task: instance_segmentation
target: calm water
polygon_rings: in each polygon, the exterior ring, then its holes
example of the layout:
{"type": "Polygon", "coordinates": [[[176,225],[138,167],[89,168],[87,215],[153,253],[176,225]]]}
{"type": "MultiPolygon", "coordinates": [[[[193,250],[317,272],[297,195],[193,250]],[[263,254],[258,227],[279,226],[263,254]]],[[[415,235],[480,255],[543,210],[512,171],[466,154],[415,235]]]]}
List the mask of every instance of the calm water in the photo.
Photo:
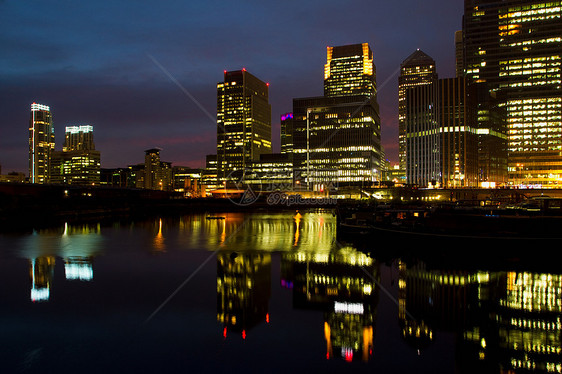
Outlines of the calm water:
{"type": "Polygon", "coordinates": [[[436,238],[380,237],[358,246],[336,240],[336,220],[330,212],[291,212],[266,214],[227,213],[225,220],[207,220],[204,215],[191,215],[178,218],[110,224],[70,225],[23,234],[0,235],[0,331],[2,372],[81,372],[323,372],[432,373],[517,372],[527,368],[535,372],[561,372],[561,301],[562,277],[546,256],[532,264],[510,258],[504,262],[490,264],[483,256],[470,261],[424,260],[389,253],[388,249],[417,248],[422,252],[438,247],[470,255],[472,248],[495,250],[519,247],[539,250],[554,243],[537,241],[447,241],[436,238]]]}

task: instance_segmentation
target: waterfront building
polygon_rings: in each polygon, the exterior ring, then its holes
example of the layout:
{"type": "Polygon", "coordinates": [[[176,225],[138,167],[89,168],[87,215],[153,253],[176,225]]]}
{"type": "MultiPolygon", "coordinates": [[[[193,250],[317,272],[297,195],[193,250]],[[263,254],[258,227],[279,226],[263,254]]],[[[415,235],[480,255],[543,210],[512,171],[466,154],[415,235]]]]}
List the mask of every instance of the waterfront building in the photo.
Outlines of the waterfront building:
{"type": "Polygon", "coordinates": [[[436,63],[431,57],[419,49],[417,49],[403,61],[400,67],[400,74],[398,80],[398,109],[399,131],[399,162],[400,168],[405,174],[406,166],[406,89],[431,83],[437,79],[436,63]]]}
{"type": "Polygon", "coordinates": [[[293,164],[289,153],[273,153],[271,154],[262,154],[259,161],[255,161],[250,166],[246,178],[246,183],[254,189],[264,191],[289,191],[293,189],[293,164]]]}
{"type": "Polygon", "coordinates": [[[380,121],[376,93],[376,75],[372,51],[367,43],[334,47],[327,47],[327,62],[324,68],[324,96],[293,99],[293,150],[294,178],[309,190],[320,191],[331,190],[340,186],[367,187],[380,180],[384,160],[380,139],[380,121]]]}
{"type": "Polygon", "coordinates": [[[217,170],[218,180],[220,184],[226,183],[230,184],[243,183],[245,171],[253,161],[258,161],[261,154],[271,153],[272,149],[271,138],[271,106],[268,99],[269,85],[248,72],[245,68],[237,71],[224,71],[224,81],[217,84],[217,170]]]}
{"type": "Polygon", "coordinates": [[[406,178],[409,183],[425,187],[430,186],[440,186],[448,188],[463,187],[478,187],[478,154],[477,107],[475,87],[468,84],[465,78],[437,79],[434,83],[419,86],[408,89],[406,95],[406,178]]]}
{"type": "Polygon", "coordinates": [[[160,148],[153,148],[145,151],[145,157],[143,183],[145,189],[162,190],[169,191],[172,187],[172,167],[171,162],[165,162],[160,160],[160,148]]]}
{"type": "Polygon", "coordinates": [[[173,191],[183,193],[184,197],[191,197],[193,198],[206,196],[206,187],[203,182],[203,169],[197,168],[192,168],[185,166],[172,166],[173,184],[173,191]]]}
{"type": "Polygon", "coordinates": [[[507,118],[508,144],[508,176],[510,185],[521,186],[559,187],[562,183],[562,76],[562,1],[522,0],[465,0],[463,21],[464,73],[471,81],[487,83],[490,91],[500,91],[507,118]]]}
{"type": "Polygon", "coordinates": [[[30,183],[49,183],[51,165],[51,155],[55,148],[55,139],[52,114],[49,106],[36,103],[32,103],[31,108],[29,126],[29,179],[30,183]]]}
{"type": "Polygon", "coordinates": [[[93,138],[93,126],[87,125],[85,126],[67,126],[65,130],[65,140],[62,151],[53,151],[51,158],[51,183],[61,184],[84,185],[100,185],[100,173],[101,159],[100,152],[96,150],[93,138]]]}
{"type": "Polygon", "coordinates": [[[125,188],[130,187],[128,183],[129,181],[131,170],[130,168],[100,168],[100,185],[104,186],[125,188]]]}

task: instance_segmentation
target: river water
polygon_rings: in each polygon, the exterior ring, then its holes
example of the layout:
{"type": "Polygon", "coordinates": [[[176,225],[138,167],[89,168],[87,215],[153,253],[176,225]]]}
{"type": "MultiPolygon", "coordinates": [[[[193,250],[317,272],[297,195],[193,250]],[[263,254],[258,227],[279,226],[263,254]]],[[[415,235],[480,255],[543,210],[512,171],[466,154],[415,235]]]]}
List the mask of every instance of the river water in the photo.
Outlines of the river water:
{"type": "MultiPolygon", "coordinates": [[[[2,373],[195,372],[294,372],[461,373],[562,372],[561,344],[562,274],[548,257],[532,263],[507,256],[504,261],[454,261],[456,256],[426,258],[392,248],[419,248],[419,252],[444,245],[439,238],[373,237],[366,241],[343,240],[336,234],[336,220],[331,211],[295,211],[268,213],[217,213],[225,219],[209,219],[203,214],[106,223],[68,224],[21,233],[0,234],[0,330],[2,373]]],[[[450,250],[470,254],[470,248],[490,246],[485,238],[470,242],[458,239],[450,250]]],[[[524,243],[520,241],[494,243],[493,247],[528,246],[535,251],[554,244],[535,240],[524,243]]]]}

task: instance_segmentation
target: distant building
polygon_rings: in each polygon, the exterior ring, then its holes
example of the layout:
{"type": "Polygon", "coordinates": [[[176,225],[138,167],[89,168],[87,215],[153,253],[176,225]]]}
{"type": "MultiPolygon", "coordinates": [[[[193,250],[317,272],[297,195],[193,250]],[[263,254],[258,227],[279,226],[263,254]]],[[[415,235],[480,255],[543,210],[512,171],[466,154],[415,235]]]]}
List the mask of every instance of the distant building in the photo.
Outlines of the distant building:
{"type": "Polygon", "coordinates": [[[153,148],[145,151],[144,175],[143,180],[145,189],[160,190],[168,191],[172,189],[173,177],[171,162],[164,162],[160,160],[160,148],[153,148]]]}
{"type": "Polygon", "coordinates": [[[400,168],[405,174],[406,164],[406,89],[431,83],[437,78],[436,65],[434,60],[421,50],[417,49],[403,61],[400,67],[400,74],[398,80],[398,105],[399,127],[399,162],[400,168]]]}
{"type": "Polygon", "coordinates": [[[34,103],[31,106],[29,126],[29,179],[30,183],[49,183],[51,165],[51,155],[55,148],[55,139],[52,114],[51,115],[50,106],[34,103]]]}
{"type": "Polygon", "coordinates": [[[376,77],[372,51],[367,43],[334,47],[328,47],[324,78],[324,96],[293,99],[293,157],[295,181],[310,190],[323,191],[339,186],[368,186],[380,179],[384,161],[380,138],[380,125],[379,110],[376,97],[376,77]]]}
{"type": "Polygon", "coordinates": [[[217,84],[217,161],[218,179],[220,183],[226,182],[230,184],[243,183],[245,170],[251,162],[259,160],[260,154],[271,153],[272,149],[271,140],[271,108],[268,97],[269,85],[243,69],[238,71],[224,72],[224,81],[217,84]]]}
{"type": "Polygon", "coordinates": [[[280,134],[281,140],[281,154],[288,154],[292,160],[293,148],[293,113],[286,113],[281,115],[280,122],[280,126],[281,130],[280,134]]]}
{"type": "Polygon", "coordinates": [[[62,151],[56,151],[52,152],[51,163],[51,183],[61,184],[82,185],[100,185],[100,168],[101,164],[100,157],[100,152],[95,149],[93,137],[93,126],[88,125],[86,126],[67,126],[65,133],[65,140],[62,151]]]}
{"type": "Polygon", "coordinates": [[[204,169],[196,168],[192,168],[185,166],[172,166],[173,184],[173,191],[183,193],[184,197],[190,197],[197,198],[206,196],[206,186],[204,185],[202,176],[204,169]]]}
{"type": "Polygon", "coordinates": [[[206,187],[207,191],[211,191],[216,189],[220,187],[217,176],[217,155],[214,154],[206,156],[206,163],[205,168],[202,175],[203,183],[206,187]]]}

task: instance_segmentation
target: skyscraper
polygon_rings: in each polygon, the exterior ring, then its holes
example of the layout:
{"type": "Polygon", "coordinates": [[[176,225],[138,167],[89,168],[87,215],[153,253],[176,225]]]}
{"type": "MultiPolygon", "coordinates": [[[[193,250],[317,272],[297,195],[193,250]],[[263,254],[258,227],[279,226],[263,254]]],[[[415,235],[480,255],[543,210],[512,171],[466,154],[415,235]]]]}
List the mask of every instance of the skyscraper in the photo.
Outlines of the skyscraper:
{"type": "Polygon", "coordinates": [[[406,170],[406,130],[405,126],[406,120],[406,109],[405,105],[406,91],[409,88],[431,83],[437,79],[436,65],[434,59],[419,49],[417,49],[403,61],[400,67],[400,75],[398,79],[398,105],[399,127],[399,161],[400,169],[406,170]]]}
{"type": "Polygon", "coordinates": [[[464,187],[478,187],[478,145],[476,87],[468,84],[466,78],[449,78],[436,80],[432,83],[409,88],[406,92],[405,106],[406,110],[405,136],[406,140],[406,174],[408,183],[412,183],[425,187],[429,185],[439,185],[447,188],[464,187]]]}
{"type": "Polygon", "coordinates": [[[271,153],[272,148],[271,141],[271,107],[268,100],[269,85],[243,69],[238,71],[224,72],[224,81],[217,84],[217,161],[218,179],[221,184],[226,182],[235,183],[242,182],[244,178],[244,172],[251,162],[258,161],[261,154],[271,153]]]}
{"type": "Polygon", "coordinates": [[[100,185],[100,175],[101,159],[100,152],[96,150],[93,137],[93,126],[89,125],[82,126],[67,126],[65,129],[65,139],[62,151],[53,151],[51,159],[51,182],[59,184],[86,185],[100,185]]]}
{"type": "Polygon", "coordinates": [[[93,126],[89,125],[83,125],[79,126],[67,126],[65,133],[65,140],[63,146],[63,151],[80,150],[95,150],[95,146],[93,138],[93,126]]]}
{"type": "Polygon", "coordinates": [[[508,144],[508,169],[509,183],[513,185],[537,185],[553,187],[562,185],[562,51],[562,1],[518,0],[465,0],[463,24],[464,70],[467,77],[476,82],[487,82],[490,91],[500,91],[507,118],[508,144]]]}
{"type": "Polygon", "coordinates": [[[331,186],[369,186],[381,178],[383,155],[380,139],[380,125],[379,110],[376,97],[376,77],[372,51],[367,43],[327,48],[327,62],[324,68],[324,96],[293,99],[293,159],[295,171],[295,179],[306,185],[308,189],[322,191],[331,186]]]}
{"type": "Polygon", "coordinates": [[[51,154],[54,150],[55,146],[55,139],[52,115],[49,106],[33,103],[31,109],[29,127],[29,178],[31,183],[45,183],[49,182],[50,171],[51,167],[51,154]]]}

